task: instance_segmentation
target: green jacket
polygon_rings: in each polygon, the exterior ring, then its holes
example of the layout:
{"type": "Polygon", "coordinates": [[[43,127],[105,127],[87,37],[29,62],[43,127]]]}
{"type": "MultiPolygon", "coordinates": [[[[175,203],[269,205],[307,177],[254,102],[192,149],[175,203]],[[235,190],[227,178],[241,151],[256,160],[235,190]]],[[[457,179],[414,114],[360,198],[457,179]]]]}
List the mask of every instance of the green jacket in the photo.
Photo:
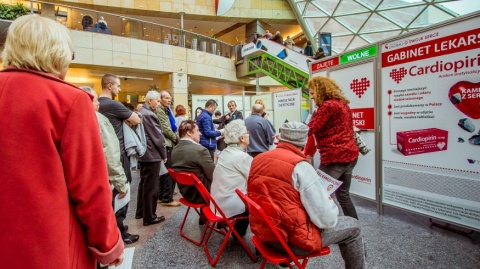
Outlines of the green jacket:
{"type": "Polygon", "coordinates": [[[172,130],[170,122],[168,113],[165,107],[161,105],[160,105],[155,112],[160,121],[162,127],[162,131],[165,138],[165,143],[166,147],[173,147],[177,142],[177,137],[175,133],[172,130]]]}
{"type": "Polygon", "coordinates": [[[127,191],[126,184],[127,180],[122,164],[120,160],[120,145],[114,129],[109,120],[99,112],[96,112],[97,117],[100,130],[101,140],[102,138],[103,149],[107,163],[109,180],[111,186],[121,193],[125,193],[127,191]]]}

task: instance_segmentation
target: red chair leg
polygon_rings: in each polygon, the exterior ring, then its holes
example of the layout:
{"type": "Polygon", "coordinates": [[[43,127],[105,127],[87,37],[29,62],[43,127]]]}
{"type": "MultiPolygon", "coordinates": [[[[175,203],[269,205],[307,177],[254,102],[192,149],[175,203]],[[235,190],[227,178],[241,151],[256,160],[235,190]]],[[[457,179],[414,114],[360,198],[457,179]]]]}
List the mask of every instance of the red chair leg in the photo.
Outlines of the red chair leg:
{"type": "Polygon", "coordinates": [[[204,250],[211,265],[211,266],[215,267],[219,260],[225,248],[229,238],[232,232],[232,229],[228,229],[224,236],[224,240],[223,240],[221,245],[216,254],[215,258],[213,258],[208,249],[208,243],[214,230],[216,231],[215,226],[217,222],[212,222],[210,223],[209,224],[209,229],[208,233],[205,238],[204,245],[204,250]]]}
{"type": "MultiPolygon", "coordinates": [[[[250,257],[253,262],[257,262],[257,258],[256,256],[250,249],[246,244],[242,237],[241,237],[235,229],[232,229],[232,231],[234,235],[235,236],[242,247],[247,253],[250,257]]],[[[232,226],[233,228],[233,226],[235,222],[233,222],[232,226]]]]}
{"type": "Polygon", "coordinates": [[[226,232],[220,231],[215,228],[217,222],[211,222],[211,227],[209,222],[209,231],[205,238],[204,246],[204,250],[208,258],[211,265],[215,267],[219,260],[225,248],[229,238],[232,233],[237,239],[240,244],[250,257],[252,261],[257,262],[257,257],[253,253],[248,247],[243,239],[233,227],[236,221],[233,221],[226,232]],[[208,243],[214,230],[218,232],[223,235],[224,235],[224,239],[221,245],[216,254],[215,258],[212,257],[208,249],[208,243]]]}
{"type": "MultiPolygon", "coordinates": [[[[189,212],[189,211],[191,208],[192,207],[188,207],[186,212],[182,223],[180,227],[180,235],[191,242],[198,246],[200,246],[202,243],[205,237],[206,231],[206,225],[203,230],[199,241],[197,241],[187,236],[183,231],[184,226],[186,222],[189,212]]],[[[195,207],[194,209],[200,217],[200,214],[195,207]]]]}
{"type": "Polygon", "coordinates": [[[265,265],[266,266],[267,261],[264,257],[263,260],[261,264],[260,269],[264,269],[265,265]]]}
{"type": "Polygon", "coordinates": [[[303,259],[302,264],[303,268],[306,268],[307,264],[309,260],[309,258],[307,257],[303,259]]]}

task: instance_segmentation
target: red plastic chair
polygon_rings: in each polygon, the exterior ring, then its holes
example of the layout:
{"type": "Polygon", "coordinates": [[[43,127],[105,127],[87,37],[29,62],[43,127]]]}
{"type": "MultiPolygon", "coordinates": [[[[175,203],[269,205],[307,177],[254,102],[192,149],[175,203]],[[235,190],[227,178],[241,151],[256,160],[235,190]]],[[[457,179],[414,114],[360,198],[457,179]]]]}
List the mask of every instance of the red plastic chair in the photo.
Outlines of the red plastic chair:
{"type": "Polygon", "coordinates": [[[309,259],[310,258],[320,256],[324,256],[330,254],[330,247],[324,247],[318,252],[312,253],[305,255],[295,255],[280,234],[269,218],[260,206],[248,197],[241,191],[237,188],[236,192],[249,210],[249,213],[253,215],[260,220],[267,224],[285,250],[287,254],[280,253],[270,248],[261,241],[257,236],[253,235],[252,240],[256,248],[264,258],[260,267],[262,269],[265,267],[267,261],[274,264],[287,263],[290,269],[292,268],[291,261],[299,268],[305,269],[309,259]],[[300,260],[304,260],[301,263],[300,260]]]}
{"type": "MultiPolygon", "coordinates": [[[[203,218],[200,213],[201,208],[209,206],[205,203],[197,204],[188,202],[187,200],[182,197],[178,201],[186,206],[187,206],[187,210],[184,216],[183,221],[180,227],[180,235],[196,245],[199,246],[201,245],[204,239],[207,230],[205,226],[202,232],[200,239],[197,241],[186,235],[183,231],[184,226],[188,216],[190,209],[193,208],[202,220],[203,218]]],[[[181,172],[177,172],[170,168],[168,168],[169,173],[176,182],[185,185],[190,185],[194,186],[195,184],[193,179],[190,173],[181,172]]]]}
{"type": "Polygon", "coordinates": [[[204,246],[204,250],[208,258],[211,265],[216,266],[226,246],[227,242],[232,232],[242,247],[247,253],[250,257],[252,261],[256,262],[257,258],[248,247],[242,238],[234,228],[235,223],[239,219],[247,218],[247,216],[241,217],[237,217],[227,218],[216,202],[211,196],[206,188],[194,174],[192,174],[193,179],[194,178],[196,187],[205,201],[210,205],[211,204],[215,208],[215,212],[216,212],[221,216],[218,216],[212,211],[210,206],[201,208],[207,220],[206,227],[208,231],[205,237],[204,246]],[[208,243],[214,230],[225,237],[221,244],[215,257],[216,258],[212,257],[208,248],[208,243]],[[217,229],[216,227],[218,223],[219,223],[225,227],[222,229],[217,229]]]}
{"type": "MultiPolygon", "coordinates": [[[[248,218],[246,217],[241,217],[227,218],[205,187],[195,174],[186,172],[176,172],[172,169],[168,169],[172,177],[181,184],[188,185],[194,185],[207,203],[205,204],[194,204],[200,207],[194,208],[200,216],[200,213],[196,210],[200,208],[203,212],[205,221],[205,227],[202,233],[202,237],[199,245],[203,242],[203,249],[207,255],[208,260],[212,266],[216,266],[224,250],[228,240],[231,234],[236,237],[240,244],[250,257],[254,263],[258,259],[252,252],[245,243],[242,238],[233,227],[237,219],[248,218]],[[218,250],[217,255],[213,258],[208,248],[208,242],[213,232],[213,230],[224,236],[223,242],[218,250]],[[211,203],[222,217],[217,216],[210,208],[211,203]],[[217,229],[216,226],[218,222],[226,226],[222,229],[217,229]]],[[[188,206],[192,204],[184,200],[180,199],[180,202],[188,206]]],[[[182,236],[195,243],[193,240],[183,235],[182,236]]],[[[184,219],[184,223],[186,218],[187,212],[184,219]]],[[[183,229],[183,222],[181,227],[183,229]]]]}

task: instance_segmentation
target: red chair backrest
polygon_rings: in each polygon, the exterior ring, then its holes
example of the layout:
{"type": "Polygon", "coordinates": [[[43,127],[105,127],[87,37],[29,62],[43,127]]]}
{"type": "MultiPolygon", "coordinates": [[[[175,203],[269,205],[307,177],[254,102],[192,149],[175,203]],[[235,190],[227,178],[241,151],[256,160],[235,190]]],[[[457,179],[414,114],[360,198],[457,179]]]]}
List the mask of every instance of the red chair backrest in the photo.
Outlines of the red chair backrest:
{"type": "Polygon", "coordinates": [[[188,172],[177,172],[174,170],[170,168],[168,168],[168,171],[174,180],[183,185],[187,185],[191,186],[195,185],[195,183],[194,176],[195,178],[197,177],[193,174],[188,172]]]}
{"type": "Polygon", "coordinates": [[[170,168],[168,168],[168,170],[171,176],[179,183],[183,185],[190,185],[190,186],[194,185],[203,198],[207,205],[213,204],[215,208],[217,213],[221,214],[223,218],[227,219],[223,212],[212,197],[211,196],[209,192],[203,184],[198,178],[195,174],[188,172],[177,172],[170,168]]]}
{"type": "Polygon", "coordinates": [[[266,223],[269,228],[274,234],[279,242],[283,247],[292,260],[296,263],[296,265],[300,267],[299,264],[298,259],[291,249],[286,243],[282,236],[281,236],[279,232],[270,219],[263,210],[258,204],[248,197],[240,190],[236,189],[235,191],[246,206],[250,213],[258,219],[266,223]]]}

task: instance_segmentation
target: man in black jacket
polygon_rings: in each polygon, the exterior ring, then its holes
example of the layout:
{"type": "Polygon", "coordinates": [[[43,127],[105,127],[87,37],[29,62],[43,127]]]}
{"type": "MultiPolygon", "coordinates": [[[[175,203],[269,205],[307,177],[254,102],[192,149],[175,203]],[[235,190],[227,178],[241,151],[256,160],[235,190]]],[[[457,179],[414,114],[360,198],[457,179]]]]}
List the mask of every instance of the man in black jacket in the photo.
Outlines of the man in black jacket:
{"type": "MultiPolygon", "coordinates": [[[[240,119],[244,120],[243,119],[243,113],[237,110],[237,106],[235,101],[231,100],[232,101],[229,101],[227,105],[230,111],[230,112],[226,114],[218,119],[214,119],[213,122],[215,124],[219,124],[219,125],[218,129],[222,129],[229,123],[233,120],[240,119]]],[[[217,149],[221,151],[222,150],[226,147],[222,136],[222,138],[217,141],[217,149]]]]}
{"type": "Polygon", "coordinates": [[[137,202],[136,219],[143,218],[143,225],[146,226],[159,223],[165,220],[164,216],[157,217],[156,213],[157,201],[159,190],[159,175],[162,161],[165,164],[167,160],[167,153],[165,143],[165,139],[162,133],[162,129],[160,121],[154,112],[160,104],[160,94],[156,91],[150,91],[146,94],[145,103],[139,111],[143,116],[143,121],[147,143],[147,149],[144,155],[138,159],[141,161],[140,176],[141,180],[139,185],[137,202]]]}

